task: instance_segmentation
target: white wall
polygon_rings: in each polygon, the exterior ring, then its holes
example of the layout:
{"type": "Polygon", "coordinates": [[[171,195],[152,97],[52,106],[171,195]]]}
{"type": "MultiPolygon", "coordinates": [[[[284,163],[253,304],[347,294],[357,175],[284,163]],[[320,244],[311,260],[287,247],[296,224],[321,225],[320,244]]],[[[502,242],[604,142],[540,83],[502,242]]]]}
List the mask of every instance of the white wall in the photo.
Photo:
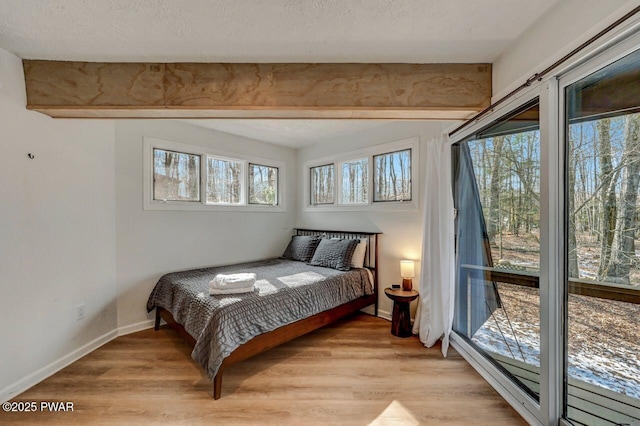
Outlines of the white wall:
{"type": "Polygon", "coordinates": [[[18,57],[0,49],[0,213],[0,311],[4,320],[0,341],[0,399],[4,400],[47,376],[65,364],[87,344],[113,331],[116,326],[115,245],[114,130],[112,121],[78,120],[54,120],[37,112],[27,111],[22,63],[18,57]],[[76,323],[75,306],[81,303],[86,305],[86,318],[76,323]],[[36,159],[29,160],[26,153],[32,153],[36,159]]]}
{"type": "Polygon", "coordinates": [[[541,71],[556,61],[640,4],[640,0],[560,0],[556,6],[552,8],[520,36],[493,64],[493,94],[500,98],[509,91],[522,84],[536,72],[541,71]]]}
{"type": "MultiPolygon", "coordinates": [[[[382,314],[386,316],[391,312],[392,303],[383,293],[383,289],[395,283],[401,283],[399,260],[404,259],[420,259],[421,254],[423,225],[423,196],[419,193],[420,210],[386,211],[320,212],[304,211],[302,204],[298,205],[297,226],[321,229],[340,230],[379,231],[383,232],[379,241],[380,257],[379,274],[379,308],[382,314]]],[[[426,144],[442,132],[442,122],[407,122],[393,121],[374,128],[334,140],[303,148],[298,151],[298,181],[303,182],[304,163],[314,159],[416,136],[420,137],[420,188],[424,190],[426,155],[426,144]]],[[[419,287],[421,262],[416,262],[416,276],[413,280],[415,289],[419,287]]],[[[303,201],[304,191],[303,185],[298,186],[298,199],[303,201]]]]}
{"type": "Polygon", "coordinates": [[[154,120],[126,120],[116,122],[116,193],[118,313],[119,327],[133,327],[152,318],[153,313],[148,315],[145,308],[148,297],[157,280],[166,272],[280,256],[287,245],[295,219],[296,194],[295,163],[295,150],[174,121],[154,120]],[[284,161],[286,170],[286,213],[198,211],[143,211],[143,136],[196,145],[268,159],[284,161]]]}

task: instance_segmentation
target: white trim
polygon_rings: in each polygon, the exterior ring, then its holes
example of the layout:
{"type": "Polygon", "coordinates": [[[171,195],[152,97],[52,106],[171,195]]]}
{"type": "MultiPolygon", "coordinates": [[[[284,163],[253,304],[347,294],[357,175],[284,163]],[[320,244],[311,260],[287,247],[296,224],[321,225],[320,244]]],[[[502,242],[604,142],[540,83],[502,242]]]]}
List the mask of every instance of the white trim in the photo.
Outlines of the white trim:
{"type": "Polygon", "coordinates": [[[378,311],[378,317],[390,321],[392,321],[392,317],[390,312],[383,310],[379,308],[378,311]]]}
{"type": "MultiPolygon", "coordinates": [[[[536,402],[532,397],[521,389],[467,342],[457,337],[458,345],[463,345],[465,351],[470,358],[465,357],[493,387],[494,383],[500,387],[495,389],[519,412],[522,407],[526,408],[527,416],[520,412],[532,424],[528,416],[536,419],[536,423],[542,424],[542,419],[547,416],[542,412],[541,405],[544,406],[544,397],[540,397],[540,403],[536,402]]],[[[541,149],[547,139],[542,130],[549,126],[548,119],[542,113],[549,110],[543,103],[546,94],[542,91],[543,87],[539,84],[515,96],[505,104],[498,106],[495,110],[451,138],[452,143],[462,142],[482,129],[521,107],[534,99],[538,98],[540,111],[540,139],[541,149]]],[[[549,369],[545,358],[542,354],[542,344],[547,338],[549,331],[540,326],[541,354],[541,388],[545,386],[548,382],[547,378],[549,369]]],[[[541,209],[541,229],[543,229],[543,213],[541,209]]],[[[542,292],[540,292],[541,316],[542,314],[542,292]]],[[[541,262],[544,248],[541,243],[541,262]]],[[[456,332],[452,332],[452,344],[455,340],[453,336],[456,332]]],[[[540,174],[542,179],[543,171],[541,167],[540,174]]],[[[541,269],[541,280],[544,275],[541,269]]],[[[543,196],[541,191],[541,202],[543,196]]]]}
{"type": "Polygon", "coordinates": [[[533,84],[530,88],[519,93],[493,109],[484,116],[474,120],[473,124],[450,136],[450,141],[448,142],[452,145],[463,140],[506,115],[515,109],[536,97],[538,97],[541,89],[541,81],[533,84]]]}
{"type": "Polygon", "coordinates": [[[563,197],[563,149],[560,145],[561,121],[560,114],[564,109],[559,102],[558,81],[554,79],[548,82],[540,97],[540,253],[539,295],[540,299],[540,417],[544,423],[553,424],[562,416],[562,371],[563,367],[562,352],[563,343],[561,334],[562,320],[561,315],[562,303],[561,292],[563,287],[564,253],[564,223],[562,219],[563,197]]]}
{"type": "Polygon", "coordinates": [[[73,363],[118,337],[153,328],[154,324],[154,320],[146,320],[137,323],[117,328],[108,332],[77,349],[67,354],[12,384],[6,387],[0,391],[0,403],[5,402],[24,392],[73,363]]]}
{"type": "MultiPolygon", "coordinates": [[[[386,311],[379,308],[377,317],[384,319],[390,322],[392,321],[392,316],[391,312],[386,311]]],[[[416,318],[412,317],[410,319],[412,326],[416,318]]]]}
{"type": "Polygon", "coordinates": [[[373,171],[373,167],[372,162],[370,156],[360,156],[360,157],[345,159],[335,162],[336,170],[339,170],[339,174],[340,178],[338,180],[336,173],[336,186],[337,196],[343,194],[343,165],[346,163],[356,162],[365,160],[366,162],[367,174],[368,178],[367,185],[367,198],[366,202],[362,203],[343,203],[339,205],[351,207],[364,206],[369,205],[371,201],[370,199],[372,195],[369,189],[369,182],[372,176],[373,171]]]}
{"type": "Polygon", "coordinates": [[[557,78],[561,81],[561,90],[568,86],[585,77],[638,50],[640,45],[640,33],[637,33],[616,45],[591,57],[590,60],[564,73],[557,78]]]}
{"type": "Polygon", "coordinates": [[[216,206],[232,207],[247,206],[247,197],[249,180],[248,177],[248,165],[249,161],[244,161],[238,158],[232,158],[225,155],[217,155],[209,153],[204,153],[203,158],[203,162],[201,166],[202,173],[201,174],[201,186],[204,192],[200,196],[205,199],[202,201],[207,207],[216,206]],[[207,197],[206,190],[208,161],[209,159],[216,160],[220,160],[229,163],[236,163],[240,164],[240,173],[241,179],[239,203],[233,204],[220,202],[216,203],[207,201],[207,197]]]}
{"type": "Polygon", "coordinates": [[[117,330],[111,330],[79,348],[41,368],[16,382],[6,387],[0,391],[0,398],[1,402],[5,402],[13,398],[61,370],[81,358],[102,346],[117,337],[117,330]]]}
{"type": "Polygon", "coordinates": [[[118,327],[117,332],[118,337],[149,329],[154,327],[155,320],[147,320],[132,324],[124,326],[118,327]]]}
{"type": "Polygon", "coordinates": [[[420,158],[420,140],[418,135],[400,140],[384,143],[353,151],[346,152],[307,161],[303,166],[303,212],[335,212],[380,210],[384,211],[403,210],[419,210],[420,158]],[[390,153],[411,148],[411,201],[373,202],[373,156],[390,153]],[[368,198],[367,203],[353,204],[340,204],[341,174],[341,162],[368,158],[369,167],[368,198]],[[335,204],[311,205],[310,200],[310,168],[330,164],[334,164],[334,172],[335,204]]]}
{"type": "Polygon", "coordinates": [[[272,213],[281,213],[286,211],[286,172],[285,163],[281,161],[228,152],[201,146],[184,144],[145,136],[143,140],[143,210],[197,211],[255,212],[272,213]],[[161,149],[182,152],[201,156],[200,163],[201,172],[200,188],[201,200],[192,202],[176,201],[158,201],[153,199],[153,149],[161,149]],[[229,205],[221,204],[207,204],[206,199],[206,167],[207,157],[213,157],[242,163],[242,183],[240,204],[229,205]],[[248,163],[278,168],[278,205],[265,205],[251,204],[247,203],[249,182],[248,173],[248,163]]]}
{"type": "Polygon", "coordinates": [[[451,332],[451,346],[491,385],[530,425],[543,425],[533,412],[539,412],[539,406],[533,403],[529,397],[525,392],[510,381],[501,375],[497,368],[476,351],[454,332],[451,332]],[[519,398],[515,396],[519,394],[519,398]]]}
{"type": "Polygon", "coordinates": [[[559,418],[563,415],[562,398],[564,393],[563,386],[564,338],[563,333],[564,309],[563,294],[565,281],[564,202],[564,87],[637,50],[640,45],[640,16],[633,19],[539,81],[532,82],[531,87],[512,97],[451,137],[451,144],[460,142],[534,97],[540,95],[541,173],[541,260],[540,287],[541,324],[540,349],[541,364],[540,405],[533,403],[530,397],[460,336],[452,333],[452,344],[471,365],[531,424],[566,424],[559,418]]]}
{"type": "MultiPolygon", "coordinates": [[[[558,312],[559,317],[558,333],[564,332],[565,325],[563,321],[568,321],[568,306],[565,306],[567,277],[566,272],[567,253],[565,246],[565,232],[564,226],[567,213],[564,209],[566,196],[565,191],[565,174],[564,167],[567,148],[566,132],[567,120],[565,109],[565,89],[576,82],[594,73],[629,55],[640,51],[640,33],[636,33],[625,40],[612,47],[593,56],[588,60],[560,77],[557,83],[559,115],[557,148],[558,164],[555,165],[557,176],[556,202],[558,206],[557,211],[558,231],[556,241],[551,240],[558,248],[557,262],[558,274],[556,278],[555,295],[558,299],[557,303],[563,310],[558,312]]],[[[563,363],[567,355],[564,351],[564,340],[570,337],[560,335],[558,351],[561,364],[557,372],[559,384],[558,395],[560,399],[564,396],[564,392],[562,379],[567,375],[563,363]]],[[[564,413],[564,407],[560,405],[558,416],[560,425],[571,425],[571,421],[561,417],[564,413]]]]}

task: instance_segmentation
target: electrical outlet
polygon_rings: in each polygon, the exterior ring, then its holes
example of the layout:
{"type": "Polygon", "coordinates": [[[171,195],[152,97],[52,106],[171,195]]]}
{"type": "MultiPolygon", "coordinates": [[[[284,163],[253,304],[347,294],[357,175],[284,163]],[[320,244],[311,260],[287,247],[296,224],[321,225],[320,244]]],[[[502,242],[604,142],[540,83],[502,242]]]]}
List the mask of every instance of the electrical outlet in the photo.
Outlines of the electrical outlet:
{"type": "Polygon", "coordinates": [[[83,303],[76,306],[76,321],[79,321],[84,319],[85,317],[85,304],[83,303]]]}

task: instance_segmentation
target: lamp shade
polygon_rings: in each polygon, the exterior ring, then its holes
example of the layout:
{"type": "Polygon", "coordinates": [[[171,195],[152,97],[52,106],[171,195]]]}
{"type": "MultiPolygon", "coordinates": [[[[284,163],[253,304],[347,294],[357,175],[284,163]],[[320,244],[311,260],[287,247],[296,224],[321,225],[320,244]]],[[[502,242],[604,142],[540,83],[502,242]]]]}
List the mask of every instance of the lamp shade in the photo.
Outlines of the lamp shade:
{"type": "Polygon", "coordinates": [[[400,262],[401,272],[401,276],[404,278],[411,278],[415,277],[415,264],[413,260],[401,260],[400,262]]]}

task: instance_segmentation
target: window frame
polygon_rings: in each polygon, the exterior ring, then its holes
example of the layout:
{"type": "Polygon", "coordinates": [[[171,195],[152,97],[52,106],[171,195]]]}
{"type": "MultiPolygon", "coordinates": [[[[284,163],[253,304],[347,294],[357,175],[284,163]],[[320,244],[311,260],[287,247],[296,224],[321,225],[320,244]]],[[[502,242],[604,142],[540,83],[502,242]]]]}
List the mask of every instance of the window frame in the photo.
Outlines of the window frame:
{"type": "MultiPolygon", "coordinates": [[[[565,195],[564,180],[565,146],[564,87],[632,52],[640,45],[640,16],[636,16],[627,23],[608,33],[563,64],[553,69],[546,75],[529,81],[528,88],[515,95],[511,95],[485,115],[474,119],[466,128],[454,130],[458,125],[451,126],[450,145],[458,142],[496,118],[523,103],[535,92],[540,96],[541,181],[540,288],[540,357],[541,363],[540,404],[531,404],[522,390],[508,384],[498,371],[461,337],[453,331],[451,335],[451,344],[474,369],[485,378],[499,394],[531,424],[541,425],[554,424],[566,426],[574,424],[563,418],[564,357],[565,313],[564,305],[566,273],[565,244],[565,195]]],[[[515,86],[498,93],[496,99],[507,96],[515,86]]]]}
{"type": "Polygon", "coordinates": [[[304,212],[333,211],[360,211],[383,210],[419,210],[419,162],[420,158],[419,151],[420,140],[417,136],[371,146],[363,149],[356,150],[304,162],[304,212]],[[410,150],[410,160],[411,200],[397,201],[373,201],[374,180],[373,175],[373,157],[406,150],[410,150]],[[368,194],[366,203],[344,203],[342,199],[342,164],[363,159],[367,159],[367,171],[368,177],[367,188],[368,194]],[[335,198],[333,204],[311,204],[311,168],[334,164],[334,184],[335,198]]]}
{"type": "Polygon", "coordinates": [[[552,172],[547,161],[549,157],[549,151],[552,144],[549,137],[550,129],[554,125],[549,121],[554,112],[548,108],[552,106],[557,107],[553,82],[545,81],[532,86],[506,103],[497,107],[490,113],[475,122],[466,129],[452,136],[448,143],[449,150],[454,144],[463,142],[477,133],[506,117],[538,97],[540,112],[540,147],[541,151],[540,180],[540,277],[539,299],[540,307],[540,396],[538,402],[520,386],[505,375],[501,368],[491,361],[467,341],[466,337],[452,329],[450,338],[452,345],[492,386],[506,400],[530,423],[535,424],[541,420],[544,409],[549,403],[549,395],[541,391],[548,388],[551,375],[555,373],[545,350],[551,344],[549,314],[548,309],[550,305],[549,301],[551,297],[548,278],[549,264],[552,260],[548,244],[550,220],[549,212],[553,206],[548,205],[549,187],[553,183],[552,172]]]}
{"type": "Polygon", "coordinates": [[[208,180],[208,171],[209,167],[208,162],[211,159],[229,162],[239,163],[241,168],[239,203],[213,202],[209,202],[208,199],[207,188],[205,185],[203,194],[205,204],[211,206],[241,206],[245,205],[247,200],[246,195],[248,192],[248,185],[244,184],[245,180],[247,183],[249,179],[245,179],[245,174],[249,173],[247,167],[248,162],[235,158],[219,155],[206,154],[204,157],[205,159],[205,163],[202,169],[204,173],[201,180],[206,185],[208,180]]]}
{"type": "Polygon", "coordinates": [[[339,191],[339,198],[342,206],[365,206],[371,204],[371,195],[369,182],[371,179],[372,173],[372,169],[371,160],[372,156],[359,156],[361,157],[352,158],[344,160],[341,160],[335,163],[340,170],[340,179],[337,186],[336,185],[336,190],[339,191]],[[342,196],[343,192],[343,165],[346,163],[350,163],[363,160],[367,160],[367,172],[368,180],[366,185],[367,191],[367,198],[366,202],[358,203],[345,203],[342,196]]]}
{"type": "Polygon", "coordinates": [[[152,160],[153,164],[152,171],[152,187],[151,196],[153,201],[165,203],[166,202],[194,203],[201,203],[202,201],[203,193],[201,185],[202,179],[198,179],[198,200],[163,200],[155,198],[155,186],[156,182],[155,165],[155,151],[158,150],[158,151],[171,152],[177,154],[183,154],[191,156],[198,157],[198,169],[199,178],[202,171],[202,156],[199,154],[195,154],[188,152],[184,152],[173,150],[154,147],[151,151],[152,160]]]}
{"type": "MultiPolygon", "coordinates": [[[[375,200],[375,185],[376,173],[374,172],[371,176],[373,184],[372,187],[374,190],[371,194],[372,198],[371,202],[374,203],[402,202],[411,202],[414,194],[413,187],[413,181],[412,177],[413,167],[413,160],[409,165],[409,174],[410,178],[409,182],[410,188],[410,199],[394,200],[375,200]]],[[[373,161],[372,168],[376,167],[374,166],[376,157],[380,157],[386,155],[391,155],[402,152],[409,151],[409,156],[412,161],[412,148],[402,149],[380,154],[373,155],[372,158],[373,161]]]]}
{"type": "Polygon", "coordinates": [[[336,204],[337,192],[337,172],[335,163],[329,163],[323,164],[316,165],[309,167],[308,172],[309,185],[308,189],[309,191],[309,195],[308,199],[309,201],[309,205],[318,206],[332,205],[336,204]],[[313,180],[310,175],[313,173],[313,169],[328,167],[329,166],[333,166],[333,197],[334,201],[331,203],[314,203],[311,198],[313,193],[311,186],[313,185],[313,180]]]}
{"type": "Polygon", "coordinates": [[[231,212],[235,211],[254,212],[285,212],[286,182],[286,176],[285,163],[281,161],[228,152],[204,146],[193,145],[144,136],[143,141],[143,210],[194,211],[224,211],[231,212]],[[200,156],[200,201],[166,201],[154,199],[154,149],[170,151],[187,154],[200,156]],[[241,187],[241,204],[213,203],[207,203],[207,166],[208,158],[214,158],[229,161],[240,162],[242,166],[241,187]],[[248,170],[249,164],[254,164],[278,169],[277,178],[277,191],[278,205],[248,203],[249,183],[249,174],[248,170]]]}
{"type": "MultiPolygon", "coordinates": [[[[560,164],[559,183],[556,192],[557,202],[561,207],[558,211],[558,220],[561,224],[558,241],[554,241],[558,248],[558,254],[557,272],[561,297],[559,312],[562,329],[558,344],[561,348],[559,382],[561,386],[558,390],[560,394],[562,403],[557,409],[559,414],[560,420],[559,424],[564,425],[575,424],[567,418],[568,412],[568,381],[570,376],[568,372],[569,340],[570,336],[569,327],[570,322],[569,311],[569,274],[568,255],[569,227],[568,222],[569,212],[568,198],[570,193],[568,182],[569,127],[570,123],[567,116],[567,106],[566,88],[594,73],[598,72],[629,55],[640,53],[640,31],[636,33],[594,55],[587,60],[559,75],[557,82],[557,95],[559,108],[558,125],[558,160],[560,164]]],[[[636,22],[639,31],[640,21],[636,22]]],[[[637,110],[629,113],[638,114],[637,110]]],[[[612,421],[609,417],[605,421],[612,421]]],[[[621,400],[611,399],[618,402],[621,400]]]]}
{"type": "Polygon", "coordinates": [[[254,206],[280,206],[280,168],[272,165],[262,164],[257,163],[250,161],[247,164],[247,173],[246,171],[247,179],[247,205],[254,206]],[[249,169],[251,168],[251,166],[265,167],[274,168],[276,171],[276,182],[275,191],[276,189],[275,198],[275,204],[255,203],[251,203],[251,181],[249,169]]]}

